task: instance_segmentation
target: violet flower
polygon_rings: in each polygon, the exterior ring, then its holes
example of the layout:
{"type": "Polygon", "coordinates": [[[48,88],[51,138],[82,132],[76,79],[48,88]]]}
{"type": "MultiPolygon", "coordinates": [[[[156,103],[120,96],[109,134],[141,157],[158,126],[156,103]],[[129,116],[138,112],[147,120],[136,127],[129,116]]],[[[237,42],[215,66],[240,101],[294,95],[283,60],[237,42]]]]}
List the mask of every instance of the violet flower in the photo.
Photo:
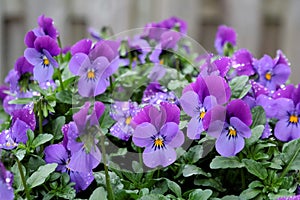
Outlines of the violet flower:
{"type": "Polygon", "coordinates": [[[147,37],[154,40],[159,41],[161,37],[162,33],[171,29],[177,30],[178,31],[183,34],[186,34],[187,32],[187,23],[181,19],[180,19],[176,17],[171,17],[171,18],[164,20],[160,22],[154,22],[146,24],[145,28],[144,26],[144,31],[142,35],[143,37],[147,37]]]}
{"type": "Polygon", "coordinates": [[[33,70],[34,66],[28,62],[24,56],[21,56],[21,57],[17,59],[15,64],[14,69],[19,73],[17,74],[22,75],[26,73],[33,73],[33,70]]]}
{"type": "Polygon", "coordinates": [[[97,132],[98,121],[104,111],[105,107],[101,102],[95,102],[94,107],[92,112],[89,116],[88,113],[90,107],[90,103],[86,102],[84,106],[80,111],[73,115],[74,122],[71,122],[67,133],[68,141],[67,145],[67,149],[69,149],[71,153],[71,159],[69,163],[69,168],[75,171],[82,172],[89,172],[93,169],[98,166],[101,160],[101,153],[99,149],[96,144],[97,144],[97,140],[95,140],[95,136],[97,132]]]}
{"type": "Polygon", "coordinates": [[[285,83],[288,79],[291,72],[291,70],[289,66],[289,64],[285,57],[282,53],[281,51],[277,51],[277,57],[273,60],[270,56],[266,55],[255,63],[255,66],[259,75],[259,83],[266,87],[270,90],[274,91],[280,85],[285,83]]]}
{"type": "Polygon", "coordinates": [[[255,74],[255,70],[253,65],[254,59],[251,53],[246,49],[240,49],[234,53],[232,57],[232,62],[233,68],[235,68],[236,73],[238,76],[245,75],[250,76],[255,74]]]}
{"type": "Polygon", "coordinates": [[[200,75],[203,76],[218,75],[222,77],[225,77],[230,68],[232,64],[231,59],[228,57],[221,57],[217,59],[213,60],[213,56],[214,55],[210,54],[205,57],[205,62],[200,67],[200,75]]]}
{"type": "Polygon", "coordinates": [[[14,193],[12,185],[13,183],[13,174],[5,169],[5,167],[1,161],[0,162],[0,199],[7,200],[13,200],[14,198],[14,193]]]}
{"type": "Polygon", "coordinates": [[[152,82],[150,83],[149,83],[143,94],[142,100],[142,104],[149,104],[158,105],[162,102],[166,102],[173,103],[179,106],[179,102],[177,97],[174,93],[173,91],[166,91],[168,90],[164,88],[157,82],[152,82]]]}
{"type": "Polygon", "coordinates": [[[133,118],[132,123],[134,128],[133,139],[134,144],[140,147],[145,147],[143,154],[143,162],[147,167],[154,168],[161,165],[161,166],[165,167],[175,162],[176,158],[176,153],[175,148],[181,146],[184,141],[184,137],[183,133],[179,130],[180,110],[176,105],[168,103],[162,102],[158,108],[152,105],[149,105],[145,107],[133,118]]]}
{"type": "Polygon", "coordinates": [[[218,31],[217,31],[215,40],[215,44],[214,44],[217,51],[219,55],[223,55],[223,49],[226,43],[230,43],[233,46],[237,45],[236,44],[236,33],[234,29],[230,27],[223,25],[222,25],[218,27],[218,31]]]}
{"type": "Polygon", "coordinates": [[[131,121],[132,119],[136,114],[139,110],[138,104],[135,102],[127,101],[129,102],[119,102],[119,101],[114,103],[111,107],[110,116],[116,121],[117,121],[110,129],[110,133],[114,136],[122,140],[128,141],[131,136],[133,132],[133,128],[131,126],[131,121]]]}
{"type": "Polygon", "coordinates": [[[34,80],[36,80],[40,83],[47,81],[52,80],[52,76],[54,72],[54,68],[52,67],[58,67],[58,63],[57,62],[53,57],[53,56],[57,56],[60,52],[60,47],[59,49],[58,45],[54,39],[48,36],[42,36],[37,38],[34,42],[34,48],[28,48],[24,51],[24,55],[27,60],[30,64],[34,65],[33,73],[34,75],[34,80]]]}
{"type": "Polygon", "coordinates": [[[252,122],[252,118],[250,109],[248,105],[240,99],[237,99],[232,101],[228,104],[226,108],[218,105],[216,106],[207,113],[203,121],[203,125],[209,135],[213,137],[217,138],[215,145],[217,152],[221,155],[225,157],[235,156],[238,153],[244,148],[245,143],[244,138],[249,138],[251,135],[251,130],[249,127],[252,122]]]}
{"type": "Polygon", "coordinates": [[[203,78],[199,76],[196,80],[196,82],[189,85],[183,90],[183,94],[179,101],[181,106],[186,113],[192,118],[188,124],[187,129],[187,136],[191,139],[200,139],[200,135],[204,130],[203,126],[202,121],[208,111],[212,108],[219,103],[225,103],[229,98],[231,94],[226,94],[226,88],[230,88],[222,77],[218,76],[208,76],[203,78]],[[223,92],[226,97],[218,95],[219,96],[213,96],[217,94],[222,94],[223,92]],[[214,90],[209,90],[214,87],[214,90]],[[192,90],[189,89],[192,88],[192,90]]]}
{"type": "Polygon", "coordinates": [[[79,75],[80,77],[78,84],[78,91],[81,96],[85,97],[89,97],[96,96],[100,94],[104,93],[109,84],[108,78],[117,70],[119,65],[118,48],[120,44],[119,42],[104,40],[99,41],[96,45],[92,47],[92,41],[84,39],[76,43],[71,49],[71,53],[73,56],[70,61],[69,66],[70,71],[75,75],[79,75]]]}
{"type": "Polygon", "coordinates": [[[69,174],[71,182],[75,183],[74,189],[75,188],[77,192],[84,190],[91,184],[94,179],[94,177],[92,171],[88,172],[80,172],[76,171],[69,167],[69,164],[71,160],[72,159],[70,150],[67,147],[68,139],[67,134],[69,127],[70,129],[70,124],[63,126],[62,131],[64,134],[64,142],[61,144],[54,144],[49,146],[45,148],[45,159],[46,163],[57,163],[58,165],[56,169],[56,171],[63,172],[61,173],[65,172],[69,174]]]}
{"type": "Polygon", "coordinates": [[[2,102],[7,95],[5,92],[5,91],[9,91],[9,87],[5,85],[0,85],[0,99],[2,102]]]}

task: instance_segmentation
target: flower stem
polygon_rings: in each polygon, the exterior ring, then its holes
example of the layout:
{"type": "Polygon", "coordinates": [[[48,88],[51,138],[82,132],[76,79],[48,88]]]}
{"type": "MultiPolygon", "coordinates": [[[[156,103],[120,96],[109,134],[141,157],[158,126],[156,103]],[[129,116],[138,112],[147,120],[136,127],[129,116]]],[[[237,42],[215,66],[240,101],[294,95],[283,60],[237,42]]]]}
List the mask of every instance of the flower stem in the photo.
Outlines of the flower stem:
{"type": "MultiPolygon", "coordinates": [[[[242,168],[240,169],[241,173],[241,177],[242,185],[242,190],[245,190],[246,188],[246,183],[244,169],[242,168]]],[[[239,159],[242,160],[243,158],[243,157],[240,153],[239,155],[239,159]]]]}
{"type": "Polygon", "coordinates": [[[109,77],[110,84],[111,96],[113,93],[113,83],[112,76],[109,77]]]}
{"type": "MultiPolygon", "coordinates": [[[[63,62],[62,47],[62,46],[61,42],[60,37],[57,37],[58,44],[60,48],[59,60],[59,64],[62,64],[63,62]]],[[[61,90],[64,90],[64,86],[63,85],[61,73],[60,68],[58,68],[58,77],[60,84],[61,90]]]]}
{"type": "Polygon", "coordinates": [[[14,156],[16,160],[20,174],[22,183],[24,187],[27,200],[31,200],[30,193],[27,186],[25,179],[24,173],[22,167],[22,166],[19,160],[16,156],[14,156]]]}
{"type": "Polygon", "coordinates": [[[115,199],[114,196],[110,180],[110,177],[108,171],[107,160],[106,156],[105,141],[105,136],[101,131],[100,129],[100,138],[101,136],[100,142],[102,154],[102,158],[104,166],[105,174],[106,183],[106,187],[108,195],[108,200],[113,200],[115,199]]]}
{"type": "Polygon", "coordinates": [[[142,154],[142,150],[140,147],[138,150],[139,158],[140,167],[141,166],[143,166],[142,154]]]}
{"type": "Polygon", "coordinates": [[[42,99],[39,99],[41,100],[37,103],[38,107],[39,122],[39,133],[42,134],[43,132],[43,123],[42,125],[43,120],[42,107],[42,99]]]}

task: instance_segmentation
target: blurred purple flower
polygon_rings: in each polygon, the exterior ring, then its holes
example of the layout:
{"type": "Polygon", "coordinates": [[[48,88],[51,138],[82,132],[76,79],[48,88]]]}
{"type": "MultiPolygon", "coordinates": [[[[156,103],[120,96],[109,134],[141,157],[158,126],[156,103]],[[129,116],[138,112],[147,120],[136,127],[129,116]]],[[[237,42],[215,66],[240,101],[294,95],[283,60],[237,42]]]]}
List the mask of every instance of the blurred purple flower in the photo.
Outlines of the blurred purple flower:
{"type": "Polygon", "coordinates": [[[173,103],[179,106],[178,98],[177,97],[174,93],[173,91],[166,91],[168,90],[164,88],[157,82],[152,82],[150,83],[149,83],[143,94],[142,103],[145,104],[155,104],[159,105],[162,102],[166,102],[173,103]]]}
{"type": "Polygon", "coordinates": [[[297,196],[282,197],[281,197],[276,200],[299,200],[300,199],[300,195],[295,195],[297,196]]]}
{"type": "Polygon", "coordinates": [[[95,102],[94,107],[90,116],[88,113],[90,107],[90,103],[86,102],[84,106],[80,111],[73,115],[73,119],[74,121],[69,124],[67,135],[68,139],[67,148],[71,153],[71,159],[68,165],[70,169],[80,172],[90,172],[94,168],[98,166],[101,160],[101,153],[99,149],[96,144],[97,142],[95,136],[97,133],[97,127],[99,123],[98,121],[104,111],[105,107],[101,102],[95,102]]]}
{"type": "Polygon", "coordinates": [[[9,91],[9,87],[5,85],[0,85],[0,99],[2,102],[7,95],[5,92],[5,91],[9,91]]]}
{"type": "Polygon", "coordinates": [[[251,53],[246,49],[240,49],[234,53],[232,57],[232,61],[233,69],[234,67],[238,76],[244,75],[249,76],[250,76],[255,74],[255,70],[253,65],[254,59],[251,53]]]}
{"type": "Polygon", "coordinates": [[[27,60],[30,64],[34,65],[33,74],[34,72],[34,79],[38,81],[40,83],[47,81],[52,80],[52,76],[54,72],[54,68],[52,67],[58,67],[57,61],[52,57],[57,55],[60,53],[60,49],[58,45],[54,39],[48,36],[42,36],[37,38],[34,42],[34,48],[28,48],[24,51],[24,55],[27,60]]]}
{"type": "Polygon", "coordinates": [[[75,183],[74,189],[75,188],[77,192],[84,190],[91,184],[94,179],[94,177],[92,171],[88,172],[81,172],[75,171],[70,168],[68,163],[69,163],[72,158],[71,157],[70,151],[67,149],[65,145],[61,144],[54,144],[45,148],[44,153],[45,151],[45,159],[46,163],[57,163],[58,165],[56,169],[56,171],[62,172],[63,173],[65,172],[69,174],[71,182],[75,183]]]}
{"type": "Polygon", "coordinates": [[[145,165],[151,168],[154,168],[161,165],[161,166],[165,167],[175,162],[176,158],[176,152],[174,148],[178,147],[182,145],[184,141],[184,137],[183,133],[179,130],[179,126],[180,110],[176,105],[168,103],[161,103],[159,108],[152,105],[149,105],[143,108],[133,119],[133,128],[134,126],[133,140],[134,144],[140,147],[145,147],[143,154],[143,161],[145,165]]]}
{"type": "Polygon", "coordinates": [[[33,73],[33,70],[34,66],[28,62],[24,56],[21,57],[16,60],[16,62],[14,68],[18,73],[20,75],[22,75],[26,73],[33,73]]]}
{"type": "Polygon", "coordinates": [[[133,132],[133,128],[131,126],[131,121],[132,119],[136,114],[139,110],[138,104],[135,102],[127,101],[129,102],[119,102],[119,101],[114,103],[111,107],[110,116],[116,121],[117,121],[110,129],[110,133],[116,137],[117,137],[122,140],[128,141],[131,136],[133,132]]]}
{"type": "Polygon", "coordinates": [[[42,15],[38,17],[38,23],[39,27],[33,30],[36,36],[43,36],[47,35],[54,39],[56,39],[58,35],[58,31],[57,30],[54,26],[54,23],[52,18],[44,17],[46,16],[42,15]]]}
{"type": "Polygon", "coordinates": [[[277,57],[274,59],[267,55],[265,55],[259,60],[255,62],[255,66],[259,75],[259,83],[266,87],[270,90],[274,91],[279,86],[287,81],[291,72],[291,70],[287,61],[281,51],[277,51],[277,57]]]}
{"type": "Polygon", "coordinates": [[[144,26],[144,31],[142,35],[143,37],[147,37],[154,40],[159,41],[161,37],[161,36],[164,32],[169,30],[171,29],[176,30],[183,34],[186,34],[187,32],[187,23],[181,19],[180,19],[176,17],[171,17],[171,18],[164,20],[160,22],[154,22],[146,24],[145,28],[144,26]]]}
{"type": "Polygon", "coordinates": [[[200,67],[200,75],[203,76],[218,75],[222,77],[225,77],[230,68],[232,64],[231,59],[228,57],[222,57],[213,60],[213,56],[214,55],[210,54],[206,56],[204,64],[203,63],[200,67]]]}
{"type": "Polygon", "coordinates": [[[244,147],[245,142],[243,138],[249,138],[251,135],[251,129],[248,127],[252,124],[252,119],[251,112],[249,107],[246,103],[239,99],[229,102],[226,108],[218,105],[216,106],[208,112],[203,120],[203,125],[209,135],[213,137],[217,138],[215,146],[218,153],[223,156],[226,157],[234,156],[241,151],[244,147]]]}
{"type": "Polygon", "coordinates": [[[13,174],[5,169],[5,167],[1,161],[0,162],[0,199],[7,200],[13,200],[14,198],[14,193],[12,185],[13,183],[13,174]]]}
{"type": "Polygon", "coordinates": [[[19,88],[19,84],[20,74],[15,69],[11,69],[13,70],[10,70],[8,74],[5,78],[5,83],[9,84],[10,86],[10,92],[15,93],[13,92],[18,92],[19,88]]]}
{"type": "Polygon", "coordinates": [[[223,25],[222,25],[218,27],[218,31],[217,31],[215,40],[215,44],[214,44],[217,51],[219,55],[223,55],[223,49],[226,43],[230,43],[233,46],[237,45],[236,44],[236,33],[234,29],[230,27],[223,25]]]}

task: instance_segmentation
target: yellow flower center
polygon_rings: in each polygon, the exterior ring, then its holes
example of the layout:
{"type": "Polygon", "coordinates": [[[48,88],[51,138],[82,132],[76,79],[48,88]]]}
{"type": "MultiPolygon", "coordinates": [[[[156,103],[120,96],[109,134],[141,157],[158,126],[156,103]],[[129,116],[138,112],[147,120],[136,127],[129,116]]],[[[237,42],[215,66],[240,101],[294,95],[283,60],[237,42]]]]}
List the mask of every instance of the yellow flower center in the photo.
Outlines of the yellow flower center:
{"type": "Polygon", "coordinates": [[[161,138],[156,138],[154,142],[154,146],[159,148],[163,147],[164,143],[163,139],[161,138]]]}
{"type": "Polygon", "coordinates": [[[159,62],[160,65],[163,65],[164,63],[164,59],[161,59],[159,62]]]}
{"type": "Polygon", "coordinates": [[[230,137],[235,137],[237,134],[236,130],[232,127],[229,127],[228,134],[230,137]]]}
{"type": "Polygon", "coordinates": [[[269,72],[268,71],[265,75],[266,80],[271,80],[272,76],[273,75],[269,72]]]}
{"type": "Polygon", "coordinates": [[[200,112],[200,116],[199,114],[200,119],[203,119],[206,113],[207,112],[204,111],[200,112]]]}
{"type": "Polygon", "coordinates": [[[294,115],[291,115],[289,118],[289,122],[294,123],[298,123],[299,118],[298,120],[298,116],[294,115]]]}
{"type": "Polygon", "coordinates": [[[95,73],[94,69],[90,69],[89,71],[88,69],[87,75],[88,79],[94,79],[95,77],[95,73]]]}
{"type": "Polygon", "coordinates": [[[128,125],[131,123],[132,117],[130,116],[126,118],[125,123],[128,125]]]}
{"type": "Polygon", "coordinates": [[[43,64],[47,66],[51,63],[50,62],[48,58],[44,57],[43,60],[43,64]]]}

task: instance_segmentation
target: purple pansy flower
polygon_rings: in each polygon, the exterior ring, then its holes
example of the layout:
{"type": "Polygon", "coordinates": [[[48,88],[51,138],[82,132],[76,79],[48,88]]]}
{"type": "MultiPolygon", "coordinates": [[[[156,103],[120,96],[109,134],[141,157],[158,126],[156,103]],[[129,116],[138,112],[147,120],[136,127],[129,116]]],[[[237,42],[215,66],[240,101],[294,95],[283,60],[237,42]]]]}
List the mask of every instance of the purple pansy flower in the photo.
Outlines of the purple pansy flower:
{"type": "Polygon", "coordinates": [[[238,76],[245,75],[250,76],[255,74],[254,66],[253,65],[254,59],[251,53],[246,49],[240,49],[234,53],[232,57],[232,64],[236,71],[236,73],[238,76]]]}
{"type": "Polygon", "coordinates": [[[88,172],[98,166],[101,160],[101,153],[99,149],[96,144],[98,140],[95,140],[95,136],[97,132],[98,121],[104,111],[105,107],[103,103],[99,102],[95,102],[94,107],[92,112],[89,116],[88,113],[90,107],[90,103],[86,102],[84,106],[80,111],[73,115],[74,122],[70,122],[67,134],[68,139],[67,148],[70,150],[72,158],[69,163],[69,168],[75,171],[82,172],[88,172]]]}
{"type": "Polygon", "coordinates": [[[134,128],[133,139],[134,144],[140,147],[145,147],[143,154],[143,161],[145,165],[151,168],[154,168],[161,165],[161,166],[165,167],[175,162],[176,158],[176,153],[175,148],[181,146],[184,141],[184,135],[179,129],[180,110],[176,105],[168,103],[162,102],[158,108],[152,105],[149,105],[143,108],[133,119],[132,123],[134,128]]]}
{"type": "Polygon", "coordinates": [[[296,196],[282,197],[281,197],[276,200],[299,200],[300,199],[300,195],[294,195],[296,196]]]}
{"type": "Polygon", "coordinates": [[[270,90],[274,91],[280,85],[285,83],[288,79],[291,72],[291,70],[288,62],[285,58],[281,51],[277,51],[277,57],[274,59],[267,55],[265,55],[259,60],[255,62],[255,66],[259,75],[259,83],[266,87],[270,90]]]}
{"type": "Polygon", "coordinates": [[[22,75],[26,73],[33,73],[33,70],[34,66],[28,62],[24,56],[21,57],[16,60],[16,62],[14,68],[19,74],[20,75],[22,75]]]}
{"type": "Polygon", "coordinates": [[[129,50],[130,51],[125,53],[130,54],[134,57],[130,58],[132,59],[132,62],[129,58],[125,58],[121,59],[120,58],[121,66],[127,66],[131,63],[132,67],[134,67],[138,64],[144,64],[147,55],[151,50],[151,48],[147,41],[138,37],[136,37],[131,40],[128,40],[129,50]]]}
{"type": "Polygon", "coordinates": [[[13,200],[14,198],[14,193],[12,185],[13,183],[13,174],[5,169],[5,167],[1,161],[0,162],[0,199],[7,200],[13,200]]]}
{"type": "Polygon", "coordinates": [[[15,93],[13,92],[18,92],[19,88],[19,82],[18,82],[20,78],[20,74],[14,69],[12,69],[12,71],[11,69],[5,79],[5,83],[9,84],[10,86],[10,92],[15,93]]]}
{"type": "Polygon", "coordinates": [[[9,87],[5,85],[0,85],[0,99],[2,102],[7,95],[5,92],[5,91],[9,91],[9,87]]]}
{"type": "Polygon", "coordinates": [[[32,106],[30,105],[26,105],[25,107],[21,109],[15,110],[12,112],[12,125],[10,129],[9,130],[5,130],[0,133],[0,148],[11,150],[9,149],[13,149],[18,146],[18,144],[22,142],[23,143],[25,144],[27,142],[28,138],[26,133],[28,129],[34,130],[36,125],[36,121],[32,106]]]}
{"type": "Polygon", "coordinates": [[[243,138],[249,138],[251,135],[251,130],[249,127],[252,123],[252,119],[251,112],[249,107],[246,103],[239,99],[231,101],[226,108],[218,105],[216,106],[207,113],[203,121],[203,125],[209,135],[213,137],[217,138],[215,146],[218,153],[223,156],[226,157],[234,156],[241,151],[244,147],[245,142],[243,138]]]}
{"type": "Polygon", "coordinates": [[[205,62],[200,67],[200,75],[203,76],[218,75],[222,77],[225,77],[230,68],[232,64],[231,59],[228,57],[222,57],[213,60],[213,56],[214,55],[210,54],[205,57],[205,62]]]}
{"type": "Polygon", "coordinates": [[[84,39],[76,43],[71,49],[71,53],[73,56],[70,61],[69,66],[71,72],[76,75],[79,75],[80,77],[78,84],[78,91],[81,96],[86,97],[96,96],[103,93],[106,89],[109,84],[108,78],[117,70],[119,64],[118,49],[120,43],[115,41],[103,40],[99,41],[95,46],[92,46],[92,41],[84,39]]]}
{"type": "Polygon", "coordinates": [[[150,83],[149,83],[143,94],[142,103],[145,104],[155,104],[159,105],[162,102],[166,102],[173,103],[177,105],[179,105],[178,99],[174,93],[173,91],[166,91],[168,90],[164,88],[157,82],[152,82],[150,83]]]}
{"type": "Polygon", "coordinates": [[[202,121],[208,111],[212,108],[219,103],[223,104],[229,99],[230,95],[225,93],[228,87],[229,87],[221,76],[208,76],[203,78],[199,76],[196,81],[196,82],[189,85],[183,90],[183,94],[179,101],[181,106],[186,113],[192,118],[188,124],[187,131],[187,136],[191,139],[199,139],[201,134],[204,130],[203,126],[202,121]],[[214,79],[214,82],[210,81],[214,79]],[[219,95],[222,94],[226,96],[219,95]],[[217,96],[213,96],[217,94],[217,96]],[[189,89],[192,88],[192,90],[189,89]]]}
{"type": "Polygon", "coordinates": [[[139,110],[138,103],[129,101],[125,102],[119,102],[119,101],[114,103],[111,107],[110,116],[116,121],[117,121],[110,129],[110,133],[116,137],[117,137],[122,140],[128,141],[131,136],[133,132],[133,128],[131,126],[131,121],[132,119],[136,114],[139,110]]]}
{"type": "Polygon", "coordinates": [[[214,44],[217,51],[219,55],[223,55],[223,50],[224,46],[226,43],[230,43],[233,46],[237,45],[236,44],[236,33],[234,29],[230,27],[223,25],[222,25],[218,27],[218,31],[217,31],[215,40],[215,44],[214,44]]]}
{"type": "Polygon", "coordinates": [[[185,34],[187,33],[187,23],[181,19],[180,19],[176,17],[171,17],[171,18],[164,20],[160,22],[154,22],[146,24],[146,25],[144,28],[143,37],[147,37],[158,41],[160,40],[162,34],[170,29],[174,29],[179,31],[180,33],[185,34]]]}
{"type": "Polygon", "coordinates": [[[77,192],[83,190],[84,190],[91,184],[94,179],[94,177],[92,171],[88,172],[79,172],[74,170],[69,167],[69,164],[71,160],[72,159],[70,150],[67,147],[68,140],[67,133],[70,126],[69,124],[63,126],[62,131],[64,134],[63,144],[54,144],[49,146],[45,148],[45,161],[48,163],[57,163],[58,165],[56,169],[56,171],[65,172],[69,174],[71,182],[75,183],[74,189],[75,188],[77,192]]]}
{"type": "Polygon", "coordinates": [[[58,46],[57,42],[52,38],[48,36],[42,36],[37,38],[34,42],[34,48],[28,48],[24,51],[24,55],[27,60],[30,64],[34,65],[33,74],[34,72],[34,79],[38,81],[40,83],[51,80],[54,72],[54,68],[52,67],[58,67],[58,63],[57,62],[53,57],[53,56],[57,56],[60,52],[60,48],[58,46]]]}

